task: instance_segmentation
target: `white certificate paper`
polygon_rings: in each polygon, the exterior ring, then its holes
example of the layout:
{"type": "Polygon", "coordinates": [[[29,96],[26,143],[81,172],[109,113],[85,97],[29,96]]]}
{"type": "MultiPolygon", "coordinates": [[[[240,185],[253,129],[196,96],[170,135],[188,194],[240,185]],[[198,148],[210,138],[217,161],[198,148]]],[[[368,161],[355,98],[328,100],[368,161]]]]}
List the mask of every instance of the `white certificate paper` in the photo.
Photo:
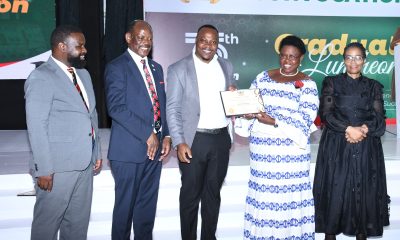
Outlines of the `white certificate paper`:
{"type": "Polygon", "coordinates": [[[265,112],[264,105],[263,101],[260,94],[259,89],[240,89],[242,90],[230,91],[221,91],[220,93],[225,113],[226,116],[235,116],[254,113],[265,112]]]}

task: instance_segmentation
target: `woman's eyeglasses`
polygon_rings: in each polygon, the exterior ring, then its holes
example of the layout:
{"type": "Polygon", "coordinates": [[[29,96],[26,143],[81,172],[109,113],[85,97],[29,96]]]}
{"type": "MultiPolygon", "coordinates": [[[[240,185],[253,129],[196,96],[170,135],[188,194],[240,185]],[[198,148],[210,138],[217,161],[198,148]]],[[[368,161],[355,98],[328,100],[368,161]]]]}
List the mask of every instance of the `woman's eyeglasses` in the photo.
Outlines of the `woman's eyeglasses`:
{"type": "Polygon", "coordinates": [[[279,54],[280,59],[287,59],[291,61],[293,61],[297,60],[300,56],[290,55],[285,55],[279,54]]]}
{"type": "Polygon", "coordinates": [[[358,63],[362,62],[364,60],[363,56],[357,55],[345,55],[344,58],[345,61],[350,62],[354,61],[358,63]]]}

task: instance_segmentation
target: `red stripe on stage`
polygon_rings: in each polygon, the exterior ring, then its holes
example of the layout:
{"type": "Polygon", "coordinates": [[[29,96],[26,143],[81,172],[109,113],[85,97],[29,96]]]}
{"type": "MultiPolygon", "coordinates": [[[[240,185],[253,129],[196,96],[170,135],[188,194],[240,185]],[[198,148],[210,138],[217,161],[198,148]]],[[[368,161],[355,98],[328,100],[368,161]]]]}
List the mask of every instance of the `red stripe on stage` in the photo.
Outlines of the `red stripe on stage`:
{"type": "Polygon", "coordinates": [[[7,62],[3,63],[0,63],[0,67],[2,67],[16,63],[17,62],[7,62]]]}

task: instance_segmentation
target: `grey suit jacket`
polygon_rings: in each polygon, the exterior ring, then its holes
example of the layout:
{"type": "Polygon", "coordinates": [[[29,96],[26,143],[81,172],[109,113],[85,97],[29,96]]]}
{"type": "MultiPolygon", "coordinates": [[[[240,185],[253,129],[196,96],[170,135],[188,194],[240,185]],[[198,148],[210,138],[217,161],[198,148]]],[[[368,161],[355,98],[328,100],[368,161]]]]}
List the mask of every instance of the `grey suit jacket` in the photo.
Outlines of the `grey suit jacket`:
{"type": "Polygon", "coordinates": [[[53,173],[86,169],[92,160],[93,163],[96,159],[101,159],[100,152],[100,141],[98,131],[98,119],[95,107],[95,97],[89,73],[84,69],[77,69],[76,72],[79,76],[83,84],[88,96],[89,106],[89,112],[86,108],[81,97],[72,82],[54,60],[50,57],[48,61],[33,71],[28,78],[25,83],[26,115],[27,124],[30,144],[33,155],[31,166],[35,167],[33,170],[35,176],[45,176],[53,173]],[[96,138],[93,147],[91,129],[93,125],[96,138]]]}
{"type": "MultiPolygon", "coordinates": [[[[173,64],[168,68],[167,79],[167,118],[170,135],[172,139],[172,143],[174,148],[181,143],[186,143],[190,147],[192,145],[200,117],[201,112],[200,111],[199,92],[196,71],[194,63],[193,54],[190,55],[173,64]]],[[[230,85],[235,85],[233,77],[233,68],[231,63],[227,60],[218,57],[218,59],[225,77],[225,85],[226,91],[230,85]]]]}

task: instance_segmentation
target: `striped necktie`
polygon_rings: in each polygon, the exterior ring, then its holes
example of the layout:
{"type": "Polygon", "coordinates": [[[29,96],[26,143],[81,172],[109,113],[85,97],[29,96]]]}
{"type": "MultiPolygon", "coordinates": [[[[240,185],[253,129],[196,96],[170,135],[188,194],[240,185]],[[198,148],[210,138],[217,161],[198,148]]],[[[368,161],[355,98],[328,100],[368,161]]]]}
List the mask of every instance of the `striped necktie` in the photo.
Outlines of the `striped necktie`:
{"type": "MultiPolygon", "coordinates": [[[[84,98],[80,87],[77,81],[76,75],[73,68],[71,67],[67,68],[67,69],[70,74],[71,72],[73,83],[76,89],[80,95],[83,102],[88,112],[89,112],[89,109],[87,104],[84,98]]],[[[92,144],[92,149],[94,146],[94,140],[95,142],[94,135],[94,130],[93,126],[91,126],[91,130],[92,144]]]]}
{"type": "Polygon", "coordinates": [[[77,81],[77,79],[73,68],[71,67],[67,68],[68,72],[71,73],[73,82],[74,85],[80,95],[87,110],[89,111],[88,106],[84,98],[80,87],[77,81]]]}
{"type": "Polygon", "coordinates": [[[145,59],[142,59],[141,62],[143,65],[143,70],[145,74],[146,81],[148,89],[149,92],[151,96],[153,109],[154,121],[154,127],[157,133],[160,130],[161,126],[161,119],[160,106],[157,94],[149,71],[147,67],[145,59]]]}

